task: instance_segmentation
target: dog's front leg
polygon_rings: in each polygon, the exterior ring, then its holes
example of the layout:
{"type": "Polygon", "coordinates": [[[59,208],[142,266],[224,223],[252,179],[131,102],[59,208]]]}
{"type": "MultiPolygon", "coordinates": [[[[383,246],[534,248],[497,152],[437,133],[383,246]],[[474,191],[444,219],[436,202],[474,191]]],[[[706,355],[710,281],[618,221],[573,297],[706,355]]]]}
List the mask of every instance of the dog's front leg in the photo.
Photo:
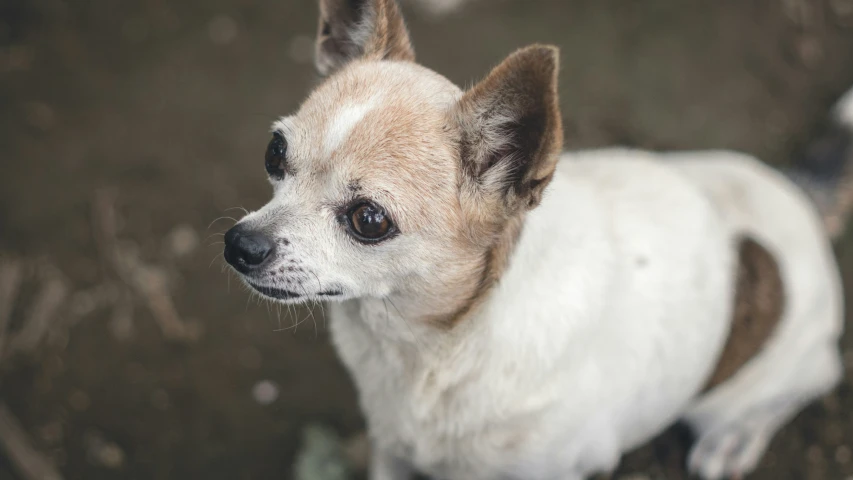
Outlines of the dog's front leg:
{"type": "Polygon", "coordinates": [[[369,476],[369,480],[412,480],[414,472],[411,466],[406,462],[400,459],[387,450],[374,446],[372,449],[369,476]]]}

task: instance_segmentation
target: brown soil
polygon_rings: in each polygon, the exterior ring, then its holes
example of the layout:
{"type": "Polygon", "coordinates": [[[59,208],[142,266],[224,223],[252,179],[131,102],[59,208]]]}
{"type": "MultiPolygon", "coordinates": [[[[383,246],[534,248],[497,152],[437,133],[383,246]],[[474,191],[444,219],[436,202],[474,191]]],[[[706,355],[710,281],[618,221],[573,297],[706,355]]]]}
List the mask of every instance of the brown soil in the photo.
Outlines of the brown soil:
{"type": "MultiPolygon", "coordinates": [[[[316,15],[313,0],[134,0],[4,0],[0,10],[0,251],[37,267],[27,278],[11,318],[16,329],[33,315],[44,279],[58,277],[78,305],[107,292],[92,309],[62,306],[46,346],[5,361],[0,369],[0,397],[20,420],[38,448],[52,457],[68,479],[288,479],[302,426],[322,422],[346,436],[363,428],[351,385],[327,341],[321,308],[278,313],[256,303],[220,270],[218,234],[231,223],[221,215],[239,216],[234,207],[257,208],[269,196],[261,159],[270,120],[293,110],[315,82],[309,56],[316,15]],[[138,250],[140,261],[166,276],[180,320],[203,328],[198,340],[169,338],[142,296],[117,274],[98,239],[98,192],[112,192],[122,252],[138,250]],[[178,226],[200,237],[201,246],[180,257],[168,239],[178,226]],[[264,407],[253,398],[252,386],[269,379],[279,386],[278,399],[264,407]],[[131,327],[120,340],[118,316],[131,327]],[[305,318],[296,330],[285,328],[305,318]]],[[[411,29],[421,62],[467,85],[514,48],[533,42],[550,42],[562,46],[561,92],[569,148],[623,144],[654,148],[732,148],[754,153],[772,163],[787,163],[818,127],[833,99],[853,83],[853,15],[850,2],[822,0],[681,2],[676,0],[617,1],[480,0],[450,18],[434,19],[408,8],[411,29]]],[[[853,375],[837,392],[804,412],[777,437],[754,480],[853,479],[853,375]]],[[[674,430],[625,459],[623,473],[670,479],[684,479],[685,436],[674,430]]],[[[853,260],[847,240],[838,251],[848,285],[853,286],[853,260]]],[[[0,456],[0,479],[16,478],[7,458],[0,456]]],[[[844,339],[848,363],[853,363],[853,336],[844,339]]]]}

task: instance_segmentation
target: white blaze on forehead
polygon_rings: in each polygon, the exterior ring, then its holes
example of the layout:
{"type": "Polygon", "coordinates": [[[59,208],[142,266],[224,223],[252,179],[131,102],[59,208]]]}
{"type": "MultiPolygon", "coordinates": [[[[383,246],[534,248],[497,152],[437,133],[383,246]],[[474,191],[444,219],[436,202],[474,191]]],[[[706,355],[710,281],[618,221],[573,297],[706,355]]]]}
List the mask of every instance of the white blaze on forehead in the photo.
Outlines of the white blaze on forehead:
{"type": "Polygon", "coordinates": [[[837,103],[835,107],[835,113],[839,121],[849,127],[853,128],[853,89],[849,89],[837,103]]]}
{"type": "Polygon", "coordinates": [[[324,147],[326,156],[330,155],[345,142],[354,128],[365,116],[369,112],[378,106],[379,103],[377,97],[373,97],[364,103],[346,105],[339,110],[329,124],[324,139],[324,147]]]}

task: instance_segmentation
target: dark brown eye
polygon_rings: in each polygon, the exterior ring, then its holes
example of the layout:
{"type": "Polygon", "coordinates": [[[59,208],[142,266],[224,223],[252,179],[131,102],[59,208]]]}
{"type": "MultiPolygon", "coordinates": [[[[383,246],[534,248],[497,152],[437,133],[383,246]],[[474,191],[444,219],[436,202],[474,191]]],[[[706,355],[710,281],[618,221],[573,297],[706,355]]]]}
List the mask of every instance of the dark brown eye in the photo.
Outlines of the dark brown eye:
{"type": "Polygon", "coordinates": [[[383,209],[371,203],[366,202],[358,204],[350,210],[347,216],[349,225],[356,238],[362,241],[373,242],[381,240],[387,237],[394,232],[394,226],[383,209]]]}
{"type": "Polygon", "coordinates": [[[285,164],[287,148],[287,143],[282,134],[278,132],[274,132],[273,137],[269,143],[265,155],[265,165],[267,173],[272,177],[281,180],[285,172],[285,164]]]}

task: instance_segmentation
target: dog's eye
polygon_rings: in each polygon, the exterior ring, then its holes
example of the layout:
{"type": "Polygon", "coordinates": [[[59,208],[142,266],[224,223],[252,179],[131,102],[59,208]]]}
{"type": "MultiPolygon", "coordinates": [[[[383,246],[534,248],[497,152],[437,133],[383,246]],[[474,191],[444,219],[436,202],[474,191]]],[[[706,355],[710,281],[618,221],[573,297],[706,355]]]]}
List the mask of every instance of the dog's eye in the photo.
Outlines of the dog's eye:
{"type": "Polygon", "coordinates": [[[278,132],[274,132],[272,138],[267,147],[265,155],[265,165],[267,173],[272,177],[281,180],[285,172],[285,164],[287,148],[287,143],[282,134],[278,132]]]}
{"type": "Polygon", "coordinates": [[[347,215],[348,222],[351,231],[357,239],[367,242],[374,242],[379,241],[391,235],[395,230],[394,226],[390,219],[382,208],[368,202],[356,204],[347,215]]]}

